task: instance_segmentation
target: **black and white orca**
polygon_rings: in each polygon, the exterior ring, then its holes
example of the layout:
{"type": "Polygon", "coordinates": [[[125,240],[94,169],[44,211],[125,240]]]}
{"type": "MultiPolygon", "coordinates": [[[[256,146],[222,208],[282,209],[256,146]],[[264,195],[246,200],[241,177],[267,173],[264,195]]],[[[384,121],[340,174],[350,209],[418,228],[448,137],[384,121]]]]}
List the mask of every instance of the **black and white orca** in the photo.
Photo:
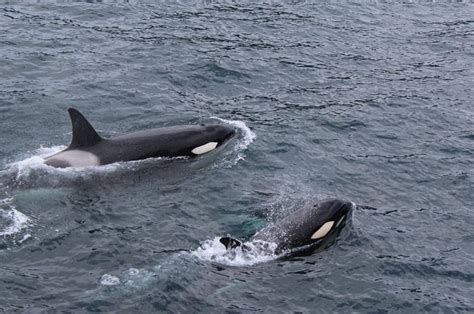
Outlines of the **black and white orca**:
{"type": "Polygon", "coordinates": [[[127,134],[111,138],[102,138],[78,110],[71,108],[68,109],[72,125],[72,141],[66,149],[45,159],[44,164],[58,168],[95,166],[108,164],[116,162],[139,160],[156,157],[198,156],[210,152],[224,143],[235,134],[235,130],[229,126],[217,124],[185,125],[151,129],[127,134]]]}
{"type": "MultiPolygon", "coordinates": [[[[313,251],[324,247],[338,235],[352,214],[354,205],[350,202],[338,199],[328,199],[316,204],[307,205],[281,220],[262,229],[253,236],[250,241],[256,240],[276,244],[274,253],[278,255],[288,253],[304,251],[304,252],[313,251]]],[[[250,247],[240,240],[228,236],[220,238],[220,242],[229,250],[235,249],[250,250],[250,247]]]]}

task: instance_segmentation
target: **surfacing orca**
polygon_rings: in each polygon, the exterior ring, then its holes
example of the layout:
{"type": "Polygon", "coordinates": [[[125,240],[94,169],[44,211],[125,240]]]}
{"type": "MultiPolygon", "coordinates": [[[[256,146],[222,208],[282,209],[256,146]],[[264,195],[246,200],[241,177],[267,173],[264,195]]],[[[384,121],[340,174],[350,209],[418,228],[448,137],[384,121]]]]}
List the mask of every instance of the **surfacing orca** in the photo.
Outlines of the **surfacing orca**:
{"type": "Polygon", "coordinates": [[[45,164],[51,166],[60,168],[94,166],[103,165],[121,161],[130,161],[158,157],[196,156],[212,151],[234,135],[235,131],[232,127],[218,124],[176,126],[145,130],[111,138],[102,138],[78,110],[71,108],[68,109],[72,125],[72,141],[66,149],[45,159],[45,164]]]}
{"type": "MultiPolygon", "coordinates": [[[[270,225],[257,232],[249,241],[257,240],[277,244],[273,252],[278,255],[284,253],[307,252],[312,252],[320,248],[323,248],[335,239],[351,216],[354,205],[350,202],[337,199],[328,199],[319,203],[306,206],[300,209],[281,220],[270,225]]],[[[234,249],[251,250],[244,242],[228,236],[220,238],[220,242],[229,250],[234,249]]]]}

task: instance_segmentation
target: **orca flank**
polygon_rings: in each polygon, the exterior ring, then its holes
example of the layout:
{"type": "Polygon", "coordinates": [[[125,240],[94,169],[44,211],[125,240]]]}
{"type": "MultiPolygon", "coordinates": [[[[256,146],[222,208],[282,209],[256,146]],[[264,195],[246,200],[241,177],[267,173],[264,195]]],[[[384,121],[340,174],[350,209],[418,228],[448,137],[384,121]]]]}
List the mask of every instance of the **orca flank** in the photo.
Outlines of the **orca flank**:
{"type": "Polygon", "coordinates": [[[45,165],[61,168],[70,167],[80,167],[104,165],[116,162],[139,160],[157,157],[173,157],[186,156],[193,157],[207,153],[222,145],[235,134],[235,130],[229,126],[218,124],[184,125],[152,129],[131,133],[111,138],[104,138],[99,135],[94,128],[80,112],[72,107],[68,109],[72,127],[72,139],[70,145],[64,150],[45,159],[45,165]]]}

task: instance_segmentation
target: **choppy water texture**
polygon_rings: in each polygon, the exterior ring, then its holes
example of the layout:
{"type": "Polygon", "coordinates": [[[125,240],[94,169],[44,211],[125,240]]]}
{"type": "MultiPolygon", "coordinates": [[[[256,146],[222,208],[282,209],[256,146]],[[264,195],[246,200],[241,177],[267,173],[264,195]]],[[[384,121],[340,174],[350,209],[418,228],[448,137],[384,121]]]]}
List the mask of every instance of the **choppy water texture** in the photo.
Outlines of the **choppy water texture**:
{"type": "Polygon", "coordinates": [[[85,1],[5,2],[0,3],[0,170],[0,311],[67,310],[143,312],[162,310],[170,311],[361,312],[474,312],[474,198],[474,126],[473,79],[474,8],[472,3],[402,3],[350,2],[312,3],[294,1],[290,4],[268,2],[261,4],[198,2],[85,1]],[[236,125],[239,136],[222,149],[196,159],[151,160],[75,170],[58,170],[42,165],[42,158],[68,144],[71,133],[66,110],[69,105],[80,109],[103,134],[110,135],[168,125],[214,121],[236,125]],[[217,242],[217,237],[228,234],[246,240],[270,220],[285,216],[306,201],[336,196],[358,204],[351,223],[335,244],[320,253],[282,259],[263,251],[251,255],[227,254],[217,242]]]}

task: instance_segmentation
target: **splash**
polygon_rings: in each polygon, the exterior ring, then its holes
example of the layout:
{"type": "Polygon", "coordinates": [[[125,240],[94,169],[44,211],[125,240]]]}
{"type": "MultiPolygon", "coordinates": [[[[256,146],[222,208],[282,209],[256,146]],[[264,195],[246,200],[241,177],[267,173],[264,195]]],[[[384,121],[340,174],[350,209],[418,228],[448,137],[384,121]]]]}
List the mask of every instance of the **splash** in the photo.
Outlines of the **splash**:
{"type": "Polygon", "coordinates": [[[238,249],[228,250],[219,242],[220,237],[213,238],[215,239],[205,241],[199,248],[191,253],[192,254],[201,260],[212,262],[216,262],[224,265],[235,266],[249,266],[274,260],[280,257],[280,255],[275,254],[276,245],[277,244],[258,240],[249,241],[244,243],[251,250],[245,251],[238,249]]]}
{"type": "Polygon", "coordinates": [[[237,142],[233,148],[233,152],[237,154],[236,158],[228,164],[223,165],[231,167],[236,164],[241,160],[245,160],[245,156],[244,152],[249,146],[253,142],[254,142],[257,136],[243,121],[235,120],[228,120],[217,117],[211,117],[211,119],[216,119],[220,121],[233,126],[240,130],[241,135],[242,133],[242,138],[237,142]]]}
{"type": "Polygon", "coordinates": [[[33,152],[34,155],[19,161],[13,162],[7,165],[9,169],[16,169],[19,174],[23,173],[35,168],[45,168],[49,167],[44,164],[44,158],[53,155],[67,147],[63,145],[58,145],[60,146],[46,147],[42,146],[38,149],[33,152]]]}
{"type": "MultiPolygon", "coordinates": [[[[6,199],[0,200],[0,219],[2,222],[6,222],[4,229],[0,229],[0,236],[11,236],[16,234],[26,227],[30,224],[30,219],[24,214],[19,211],[11,204],[13,199],[8,198],[6,199]],[[2,209],[7,208],[9,209],[2,209]]],[[[26,234],[24,238],[20,243],[26,240],[26,234]]]]}

